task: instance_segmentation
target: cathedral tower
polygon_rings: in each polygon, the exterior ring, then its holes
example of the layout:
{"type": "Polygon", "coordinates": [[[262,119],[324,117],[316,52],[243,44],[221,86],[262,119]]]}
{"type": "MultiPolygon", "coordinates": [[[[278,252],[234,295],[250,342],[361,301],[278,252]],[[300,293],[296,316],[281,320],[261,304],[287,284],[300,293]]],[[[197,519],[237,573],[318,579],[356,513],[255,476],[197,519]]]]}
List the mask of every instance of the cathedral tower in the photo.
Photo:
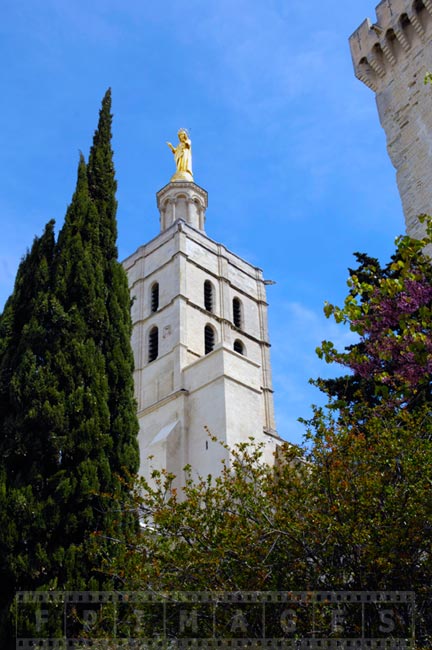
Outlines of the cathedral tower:
{"type": "Polygon", "coordinates": [[[176,157],[177,171],[169,183],[156,194],[160,217],[160,234],[124,261],[131,289],[133,329],[132,342],[135,358],[135,384],[140,433],[141,474],[148,478],[152,467],[166,469],[177,476],[179,485],[183,482],[183,468],[189,464],[196,474],[218,473],[222,458],[228,459],[228,451],[209,437],[208,432],[230,446],[253,437],[265,445],[265,456],[269,461],[280,439],[275,431],[265,288],[262,272],[208,237],[204,230],[208,193],[193,182],[191,169],[182,168],[176,157]]]}
{"type": "Polygon", "coordinates": [[[382,0],[376,8],[377,22],[373,24],[367,18],[350,38],[350,47],[356,76],[375,92],[380,121],[386,133],[388,153],[397,173],[397,180],[405,217],[407,233],[412,236],[421,236],[422,232],[417,217],[423,213],[432,214],[432,98],[430,86],[424,86],[425,73],[432,72],[432,0],[382,0]]]}

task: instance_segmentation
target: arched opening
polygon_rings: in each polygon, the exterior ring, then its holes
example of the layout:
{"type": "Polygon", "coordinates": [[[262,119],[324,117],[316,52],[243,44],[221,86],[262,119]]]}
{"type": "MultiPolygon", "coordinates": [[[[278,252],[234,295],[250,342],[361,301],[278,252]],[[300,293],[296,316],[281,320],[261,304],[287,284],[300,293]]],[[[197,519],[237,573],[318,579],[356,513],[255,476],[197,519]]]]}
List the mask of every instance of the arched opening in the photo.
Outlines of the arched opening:
{"type": "Polygon", "coordinates": [[[425,10],[425,6],[423,0],[414,0],[412,7],[413,7],[414,11],[418,14],[425,10]]]}
{"type": "Polygon", "coordinates": [[[215,333],[213,327],[209,325],[206,325],[204,329],[204,344],[205,354],[207,354],[211,352],[214,348],[215,344],[215,333]]]}
{"type": "Polygon", "coordinates": [[[396,58],[401,48],[401,46],[395,34],[394,30],[390,28],[386,32],[385,37],[385,41],[391,53],[396,58]]]}
{"type": "Polygon", "coordinates": [[[383,51],[380,44],[376,43],[372,49],[372,54],[375,65],[378,69],[379,74],[384,75],[386,67],[386,62],[383,51]]]}
{"type": "Polygon", "coordinates": [[[156,282],[152,285],[151,290],[151,310],[152,312],[156,312],[158,310],[159,306],[159,284],[160,283],[156,282]]]}
{"type": "Polygon", "coordinates": [[[195,214],[198,218],[198,224],[200,229],[203,230],[204,228],[204,220],[203,218],[204,212],[198,198],[193,198],[194,210],[195,214]]]}
{"type": "Polygon", "coordinates": [[[214,311],[214,288],[212,284],[209,280],[205,280],[204,285],[204,306],[207,311],[212,312],[214,311]]]}
{"type": "Polygon", "coordinates": [[[238,339],[237,338],[234,342],[233,347],[234,351],[242,355],[246,354],[245,353],[245,349],[243,343],[238,339]]]}
{"type": "Polygon", "coordinates": [[[233,301],[233,322],[236,327],[241,328],[243,325],[243,313],[242,304],[239,298],[234,296],[233,301]]]}
{"type": "Polygon", "coordinates": [[[181,219],[186,222],[188,222],[187,198],[185,194],[177,194],[175,200],[175,220],[177,221],[181,219]]]}
{"type": "Polygon", "coordinates": [[[363,81],[368,87],[375,91],[377,90],[377,75],[370,65],[366,57],[362,57],[358,64],[356,68],[356,73],[357,77],[363,81]]]}
{"type": "Polygon", "coordinates": [[[161,207],[160,218],[160,225],[162,230],[166,229],[173,223],[174,213],[174,205],[171,200],[167,198],[161,207]]]}
{"type": "Polygon", "coordinates": [[[417,30],[421,35],[424,31],[430,18],[430,14],[427,11],[423,0],[414,0],[412,7],[414,13],[412,17],[413,23],[417,20],[418,23],[417,30]]]}
{"type": "Polygon", "coordinates": [[[148,359],[150,363],[158,357],[158,345],[159,341],[158,332],[158,328],[155,326],[151,328],[149,333],[148,346],[148,359]]]}
{"type": "Polygon", "coordinates": [[[400,17],[399,22],[402,32],[404,38],[406,39],[405,44],[406,49],[412,45],[412,40],[414,36],[414,28],[409,18],[407,13],[403,13],[400,17]]]}
{"type": "Polygon", "coordinates": [[[411,24],[408,16],[407,13],[402,13],[404,14],[401,14],[399,21],[401,28],[404,29],[408,27],[411,24]]]}

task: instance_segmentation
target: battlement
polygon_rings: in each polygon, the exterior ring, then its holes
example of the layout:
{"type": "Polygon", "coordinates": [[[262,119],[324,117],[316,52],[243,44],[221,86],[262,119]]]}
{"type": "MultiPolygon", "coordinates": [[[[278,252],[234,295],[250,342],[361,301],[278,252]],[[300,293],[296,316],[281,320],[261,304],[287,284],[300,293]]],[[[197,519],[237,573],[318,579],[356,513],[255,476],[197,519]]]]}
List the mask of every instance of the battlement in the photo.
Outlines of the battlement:
{"type": "Polygon", "coordinates": [[[430,37],[432,30],[432,0],[382,0],[376,8],[376,24],[366,19],[352,35],[349,41],[356,77],[377,93],[388,82],[387,75],[391,75],[394,67],[418,44],[423,46],[430,37]]]}
{"type": "Polygon", "coordinates": [[[424,235],[424,229],[417,217],[422,214],[432,214],[432,131],[431,86],[424,84],[425,75],[432,70],[432,0],[382,0],[376,8],[376,24],[366,19],[350,38],[350,45],[356,76],[374,91],[381,124],[385,132],[389,157],[396,170],[396,177],[405,217],[407,233],[415,238],[424,235]]]}

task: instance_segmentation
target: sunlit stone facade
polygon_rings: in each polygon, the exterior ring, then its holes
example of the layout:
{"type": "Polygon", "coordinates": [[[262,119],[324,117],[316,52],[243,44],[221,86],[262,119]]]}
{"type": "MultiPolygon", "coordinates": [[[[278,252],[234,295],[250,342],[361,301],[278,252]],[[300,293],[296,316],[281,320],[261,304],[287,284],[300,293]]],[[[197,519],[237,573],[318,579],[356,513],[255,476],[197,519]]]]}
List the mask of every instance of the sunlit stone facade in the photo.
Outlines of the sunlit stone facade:
{"type": "Polygon", "coordinates": [[[193,182],[171,182],[157,193],[161,230],[157,237],[141,247],[124,262],[133,299],[132,314],[134,328],[132,342],[135,358],[135,384],[140,430],[141,474],[149,478],[152,468],[164,468],[176,475],[180,485],[184,480],[183,468],[189,464],[197,475],[218,474],[222,458],[229,460],[229,451],[211,439],[210,434],[230,447],[251,437],[264,444],[266,459],[271,462],[273,453],[280,440],[275,430],[265,287],[262,272],[208,237],[204,230],[208,193],[193,182]]]}

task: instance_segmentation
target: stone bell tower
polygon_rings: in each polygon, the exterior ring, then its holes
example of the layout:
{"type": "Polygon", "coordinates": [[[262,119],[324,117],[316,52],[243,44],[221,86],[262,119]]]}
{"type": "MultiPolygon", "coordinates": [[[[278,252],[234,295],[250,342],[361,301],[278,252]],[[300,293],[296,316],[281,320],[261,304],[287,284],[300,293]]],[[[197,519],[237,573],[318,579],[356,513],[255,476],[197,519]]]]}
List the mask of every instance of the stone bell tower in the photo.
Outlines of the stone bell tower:
{"type": "Polygon", "coordinates": [[[422,213],[432,214],[432,88],[424,85],[425,74],[432,71],[432,0],[382,0],[376,8],[377,21],[373,24],[367,18],[350,38],[350,47],[356,76],[375,92],[380,121],[386,133],[388,153],[397,173],[397,181],[405,216],[407,234],[416,237],[421,236],[422,230],[417,218],[422,213]]]}
{"type": "Polygon", "coordinates": [[[164,468],[176,475],[181,486],[183,479],[183,468],[189,464],[197,475],[218,474],[221,459],[229,459],[229,452],[209,437],[208,432],[230,446],[253,437],[258,442],[264,443],[266,457],[269,463],[280,439],[275,431],[265,288],[262,272],[207,236],[204,230],[208,193],[194,182],[191,171],[182,169],[175,148],[170,145],[176,158],[177,170],[170,182],[157,193],[157,205],[160,215],[160,234],[124,261],[133,300],[132,314],[133,324],[132,346],[135,358],[135,387],[140,427],[139,439],[141,459],[140,473],[148,478],[152,468],[164,468]]]}

